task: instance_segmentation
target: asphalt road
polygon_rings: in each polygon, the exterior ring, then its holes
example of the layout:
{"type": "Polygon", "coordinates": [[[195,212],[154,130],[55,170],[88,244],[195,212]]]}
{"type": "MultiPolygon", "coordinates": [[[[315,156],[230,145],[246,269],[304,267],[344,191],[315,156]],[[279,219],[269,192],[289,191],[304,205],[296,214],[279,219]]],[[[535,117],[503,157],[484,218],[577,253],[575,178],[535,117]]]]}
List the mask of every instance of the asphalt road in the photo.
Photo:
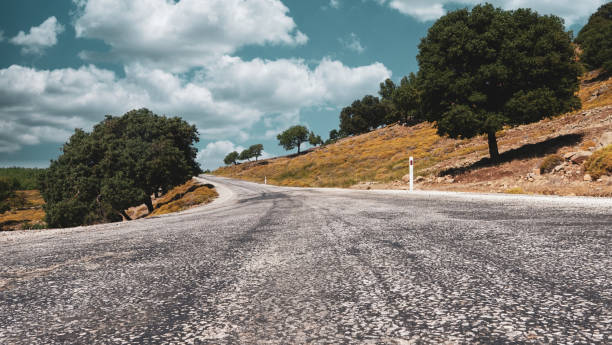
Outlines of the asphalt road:
{"type": "Polygon", "coordinates": [[[183,213],[146,220],[71,229],[0,233],[0,344],[111,343],[279,344],[336,344],[487,343],[612,343],[612,200],[477,195],[284,188],[210,177],[222,196],[212,204],[183,213]]]}

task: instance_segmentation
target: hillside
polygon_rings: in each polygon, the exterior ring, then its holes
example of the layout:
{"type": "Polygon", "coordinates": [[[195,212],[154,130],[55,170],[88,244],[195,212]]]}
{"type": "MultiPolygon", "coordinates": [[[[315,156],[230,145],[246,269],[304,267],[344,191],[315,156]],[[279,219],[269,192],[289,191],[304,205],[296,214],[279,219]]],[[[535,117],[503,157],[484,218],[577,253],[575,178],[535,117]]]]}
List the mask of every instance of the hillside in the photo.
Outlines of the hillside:
{"type": "Polygon", "coordinates": [[[586,75],[579,94],[584,106],[581,110],[527,125],[506,129],[498,133],[498,142],[503,163],[493,166],[489,164],[486,137],[482,136],[470,139],[458,140],[438,136],[434,127],[427,122],[411,127],[393,125],[361,135],[343,139],[334,144],[316,148],[297,157],[289,156],[219,168],[213,174],[258,182],[262,182],[266,176],[268,183],[289,186],[372,188],[406,188],[406,182],[401,179],[408,171],[409,155],[415,158],[415,176],[420,176],[416,188],[427,189],[466,191],[579,195],[612,196],[612,182],[606,175],[595,181],[586,181],[583,165],[566,162],[552,173],[540,175],[539,166],[550,155],[557,154],[562,156],[572,152],[598,150],[601,136],[606,132],[612,131],[612,78],[600,81],[595,73],[586,75]]]}
{"type": "MultiPolygon", "coordinates": [[[[153,200],[155,209],[149,216],[145,204],[137,207],[130,208],[127,212],[130,217],[134,219],[138,218],[156,216],[169,213],[182,211],[199,205],[209,203],[218,195],[213,186],[206,184],[202,184],[193,179],[182,185],[175,187],[167,193],[153,200]]],[[[38,190],[29,190],[25,191],[16,191],[14,197],[10,198],[9,202],[11,206],[10,210],[0,214],[0,231],[39,229],[46,229],[45,216],[45,212],[43,206],[45,203],[38,190]]]]}

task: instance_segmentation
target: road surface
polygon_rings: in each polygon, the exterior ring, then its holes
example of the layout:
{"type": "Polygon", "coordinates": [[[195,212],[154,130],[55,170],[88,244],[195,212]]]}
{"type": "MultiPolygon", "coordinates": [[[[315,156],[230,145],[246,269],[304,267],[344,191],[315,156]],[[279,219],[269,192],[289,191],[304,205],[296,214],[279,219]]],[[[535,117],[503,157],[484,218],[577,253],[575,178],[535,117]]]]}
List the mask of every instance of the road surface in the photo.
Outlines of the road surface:
{"type": "Polygon", "coordinates": [[[222,196],[211,205],[153,219],[60,230],[0,233],[0,344],[105,343],[180,344],[347,344],[494,343],[520,342],[533,343],[610,343],[612,339],[612,199],[526,197],[395,191],[383,192],[330,189],[301,189],[269,186],[207,176],[222,196]]]}

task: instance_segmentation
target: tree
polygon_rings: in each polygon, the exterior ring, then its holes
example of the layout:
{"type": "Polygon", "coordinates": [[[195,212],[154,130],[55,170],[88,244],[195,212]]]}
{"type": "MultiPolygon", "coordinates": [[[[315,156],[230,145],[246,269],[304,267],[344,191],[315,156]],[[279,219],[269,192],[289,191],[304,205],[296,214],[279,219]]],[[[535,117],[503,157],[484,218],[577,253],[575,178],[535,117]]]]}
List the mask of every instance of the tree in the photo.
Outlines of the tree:
{"type": "Polygon", "coordinates": [[[227,154],[224,159],[224,163],[227,165],[231,165],[232,164],[236,165],[240,155],[237,151],[234,151],[227,154]]]}
{"type": "Polygon", "coordinates": [[[384,124],[386,115],[389,110],[385,104],[380,102],[379,98],[371,95],[366,95],[360,100],[356,100],[349,106],[342,109],[340,116],[340,131],[348,135],[352,135],[366,133],[384,124]]]}
{"type": "Polygon", "coordinates": [[[338,130],[334,129],[332,129],[329,133],[329,140],[331,141],[335,141],[339,139],[339,134],[338,130]]]}
{"type": "Polygon", "coordinates": [[[420,106],[420,92],[418,88],[416,75],[412,73],[407,77],[403,77],[398,87],[388,78],[385,82],[380,84],[380,88],[379,93],[384,103],[387,104],[388,109],[385,118],[385,124],[389,124],[399,122],[408,125],[413,125],[421,121],[421,118],[419,110],[420,106]]]}
{"type": "Polygon", "coordinates": [[[244,149],[239,155],[238,159],[241,160],[246,160],[250,161],[250,157],[251,159],[253,157],[251,151],[248,149],[244,149]]]}
{"type": "Polygon", "coordinates": [[[492,161],[500,160],[495,133],[505,125],[514,126],[537,121],[543,118],[575,109],[580,107],[580,101],[574,94],[578,88],[579,65],[575,62],[570,33],[564,31],[563,21],[555,16],[541,16],[528,9],[505,11],[488,4],[475,6],[471,12],[466,9],[454,11],[442,17],[430,28],[426,37],[421,41],[417,58],[420,67],[418,78],[422,107],[427,120],[435,121],[439,135],[446,134],[454,138],[467,138],[487,133],[490,153],[492,161]]]}
{"type": "Polygon", "coordinates": [[[310,145],[315,146],[323,144],[323,140],[322,140],[321,136],[317,135],[312,131],[310,131],[308,139],[310,145]]]}
{"type": "Polygon", "coordinates": [[[291,127],[283,132],[277,136],[280,145],[287,150],[293,149],[297,147],[297,153],[300,154],[300,147],[302,143],[307,141],[309,133],[308,129],[305,126],[297,125],[291,127]]]}
{"type": "Polygon", "coordinates": [[[63,147],[61,156],[56,160],[51,162],[50,168],[41,176],[41,192],[46,202],[45,208],[47,223],[51,226],[62,227],[120,220],[122,215],[128,219],[125,209],[145,203],[149,212],[153,211],[151,195],[166,191],[175,186],[183,183],[201,172],[199,165],[195,160],[197,152],[193,144],[199,140],[196,127],[177,117],[170,118],[157,115],[146,109],[132,110],[120,117],[106,116],[105,120],[96,125],[91,133],[78,129],[63,147]]]}
{"type": "Polygon", "coordinates": [[[592,69],[603,68],[605,74],[612,73],[612,1],[606,4],[601,6],[595,13],[591,15],[588,22],[581,30],[576,38],[575,42],[579,44],[582,51],[580,58],[583,63],[592,69]]]}
{"type": "Polygon", "coordinates": [[[263,151],[263,145],[261,144],[256,144],[249,147],[249,150],[251,154],[251,157],[255,157],[255,158],[257,162],[257,158],[262,155],[263,151]]]}

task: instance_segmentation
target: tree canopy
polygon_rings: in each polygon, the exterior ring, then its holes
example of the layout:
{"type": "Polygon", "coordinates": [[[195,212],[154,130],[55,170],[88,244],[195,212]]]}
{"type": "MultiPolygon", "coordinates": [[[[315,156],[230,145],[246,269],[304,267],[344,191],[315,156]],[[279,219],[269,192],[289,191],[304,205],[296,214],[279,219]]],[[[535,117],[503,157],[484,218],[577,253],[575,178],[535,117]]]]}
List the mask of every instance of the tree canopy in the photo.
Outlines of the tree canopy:
{"type": "Polygon", "coordinates": [[[382,102],[381,103],[379,98],[371,95],[366,95],[360,100],[356,100],[349,106],[342,109],[340,116],[340,132],[346,133],[346,135],[353,135],[365,133],[377,128],[384,124],[386,116],[389,110],[386,104],[382,102]]]}
{"type": "Polygon", "coordinates": [[[601,6],[595,13],[591,15],[588,22],[581,30],[575,40],[580,46],[582,53],[580,57],[581,61],[588,67],[592,69],[602,68],[606,74],[612,73],[612,1],[606,4],[601,6]]]}
{"type": "Polygon", "coordinates": [[[262,144],[254,144],[249,147],[249,149],[248,149],[251,155],[251,159],[254,156],[257,161],[257,158],[261,156],[264,148],[262,144]]]}
{"type": "Polygon", "coordinates": [[[236,151],[234,151],[227,154],[224,159],[224,162],[226,165],[237,164],[237,159],[238,161],[240,154],[236,151]]]}
{"type": "Polygon", "coordinates": [[[310,131],[308,139],[310,145],[315,146],[324,144],[323,143],[323,141],[320,135],[316,135],[313,131],[310,131]]]}
{"type": "Polygon", "coordinates": [[[396,85],[392,80],[388,79],[381,83],[379,93],[383,102],[387,104],[386,109],[387,112],[384,119],[384,123],[387,124],[398,122],[408,125],[414,125],[421,121],[419,110],[420,106],[420,92],[418,89],[416,74],[410,72],[410,75],[402,78],[400,85],[396,85]]]}
{"type": "Polygon", "coordinates": [[[308,140],[309,132],[305,126],[297,125],[289,128],[277,136],[279,143],[283,148],[287,150],[291,150],[297,147],[297,153],[300,153],[300,145],[308,140]]]}
{"type": "Polygon", "coordinates": [[[579,65],[575,62],[571,33],[565,31],[562,20],[555,16],[541,16],[528,9],[505,11],[487,4],[475,6],[471,11],[464,9],[451,12],[441,18],[430,28],[426,37],[421,41],[417,58],[420,67],[418,81],[423,111],[427,120],[436,122],[438,132],[454,138],[461,137],[467,138],[482,134],[488,134],[490,156],[493,161],[498,161],[499,155],[495,133],[505,125],[517,125],[537,121],[545,117],[580,108],[580,101],[574,94],[578,88],[579,65]]]}
{"type": "Polygon", "coordinates": [[[123,210],[145,203],[149,212],[153,211],[151,196],[160,192],[164,193],[173,187],[183,183],[201,172],[199,165],[196,160],[197,149],[192,145],[199,140],[196,127],[177,117],[158,116],[147,109],[132,110],[120,117],[107,115],[105,119],[96,125],[90,134],[78,128],[62,149],[63,153],[57,160],[51,162],[50,168],[41,176],[41,192],[45,200],[46,222],[52,227],[64,227],[110,221],[122,220],[120,214],[129,219],[123,210]]]}
{"type": "Polygon", "coordinates": [[[239,154],[238,159],[241,160],[251,160],[249,159],[253,157],[251,152],[249,149],[245,149],[239,154]]]}

